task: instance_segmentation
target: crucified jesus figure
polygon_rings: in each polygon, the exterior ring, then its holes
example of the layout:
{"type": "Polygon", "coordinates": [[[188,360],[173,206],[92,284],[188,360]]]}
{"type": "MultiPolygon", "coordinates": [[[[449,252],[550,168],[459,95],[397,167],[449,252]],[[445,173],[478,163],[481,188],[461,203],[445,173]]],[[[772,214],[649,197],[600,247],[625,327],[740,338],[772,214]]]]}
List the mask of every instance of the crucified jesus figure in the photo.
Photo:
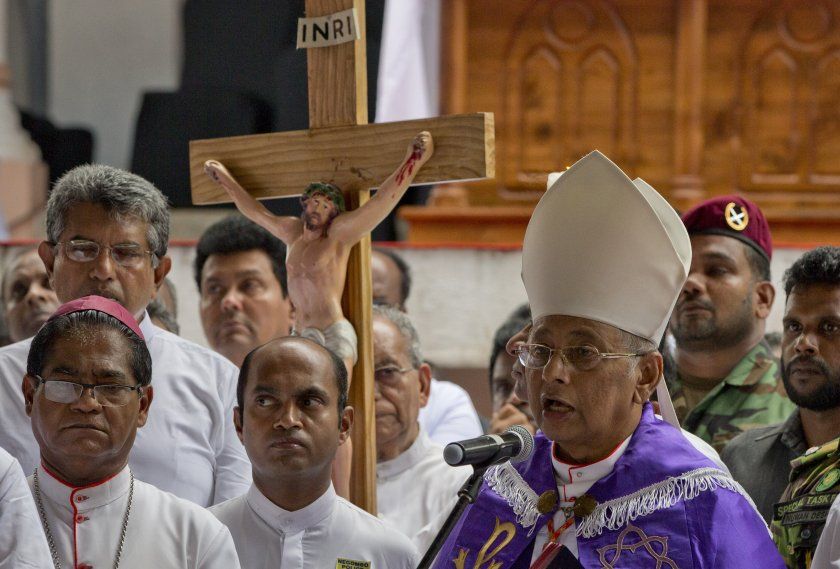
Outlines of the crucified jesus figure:
{"type": "Polygon", "coordinates": [[[433,137],[425,131],[418,134],[409,146],[401,164],[382,184],[371,199],[356,210],[346,212],[341,190],[332,184],[320,182],[310,184],[301,197],[303,211],[300,217],[274,215],[243,189],[222,164],[213,160],[205,162],[205,172],[223,187],[243,214],[272,233],[287,245],[286,263],[289,295],[295,312],[295,328],[298,334],[315,340],[332,350],[344,360],[349,373],[357,358],[357,338],[352,325],[346,319],[340,305],[345,283],[350,250],[362,237],[372,231],[395,207],[421,168],[431,157],[434,151],[433,137]]]}

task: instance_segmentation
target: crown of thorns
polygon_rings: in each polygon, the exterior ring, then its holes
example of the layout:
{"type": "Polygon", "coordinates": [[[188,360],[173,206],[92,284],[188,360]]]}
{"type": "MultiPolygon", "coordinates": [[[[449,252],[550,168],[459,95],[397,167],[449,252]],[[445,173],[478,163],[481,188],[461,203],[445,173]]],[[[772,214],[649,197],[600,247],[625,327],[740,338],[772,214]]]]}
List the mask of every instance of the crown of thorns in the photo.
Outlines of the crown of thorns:
{"type": "Polygon", "coordinates": [[[328,198],[335,205],[339,212],[344,212],[346,208],[343,195],[340,189],[333,184],[321,182],[312,182],[305,190],[301,199],[304,201],[316,194],[321,194],[328,198]]]}

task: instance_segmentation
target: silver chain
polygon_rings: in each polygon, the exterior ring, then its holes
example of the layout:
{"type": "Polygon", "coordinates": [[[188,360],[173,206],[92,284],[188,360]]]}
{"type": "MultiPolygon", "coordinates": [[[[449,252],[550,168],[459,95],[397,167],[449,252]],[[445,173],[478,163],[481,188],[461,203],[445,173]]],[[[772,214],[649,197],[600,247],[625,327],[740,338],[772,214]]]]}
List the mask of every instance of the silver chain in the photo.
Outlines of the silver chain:
{"type": "MultiPolygon", "coordinates": [[[[37,467],[34,472],[34,482],[33,487],[35,500],[52,557],[55,569],[61,569],[62,566],[60,561],[55,543],[46,515],[41,495],[37,467]]],[[[118,569],[122,552],[124,547],[131,508],[133,500],[134,482],[134,475],[130,471],[130,483],[128,501],[121,530],[120,537],[114,563],[114,569],[118,569]]]]}

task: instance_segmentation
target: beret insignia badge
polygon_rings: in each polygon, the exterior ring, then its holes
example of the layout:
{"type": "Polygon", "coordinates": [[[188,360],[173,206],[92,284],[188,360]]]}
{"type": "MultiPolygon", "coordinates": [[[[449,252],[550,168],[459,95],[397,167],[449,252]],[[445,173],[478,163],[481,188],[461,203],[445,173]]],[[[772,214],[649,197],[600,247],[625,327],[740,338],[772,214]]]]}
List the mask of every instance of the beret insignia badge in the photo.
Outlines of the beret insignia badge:
{"type": "Polygon", "coordinates": [[[727,225],[735,231],[743,231],[747,226],[749,222],[749,215],[744,207],[734,202],[731,202],[726,205],[724,214],[727,225]]]}

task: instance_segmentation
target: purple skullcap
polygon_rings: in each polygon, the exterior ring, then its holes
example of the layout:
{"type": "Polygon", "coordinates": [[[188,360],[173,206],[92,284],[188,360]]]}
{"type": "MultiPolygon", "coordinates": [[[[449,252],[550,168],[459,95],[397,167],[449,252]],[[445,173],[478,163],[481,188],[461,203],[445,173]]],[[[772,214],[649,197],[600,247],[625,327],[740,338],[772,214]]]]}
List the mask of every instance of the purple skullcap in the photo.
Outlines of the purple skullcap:
{"type": "Polygon", "coordinates": [[[63,315],[81,311],[92,310],[101,312],[110,315],[118,320],[134,332],[141,339],[146,341],[135,318],[120,304],[116,301],[95,295],[90,295],[62,304],[53,314],[48,321],[63,315]]]}
{"type": "Polygon", "coordinates": [[[765,217],[757,205],[743,197],[735,195],[726,195],[707,200],[685,213],[682,217],[683,222],[689,234],[714,234],[728,236],[739,240],[751,247],[769,261],[772,256],[772,244],[770,230],[765,217]]]}

